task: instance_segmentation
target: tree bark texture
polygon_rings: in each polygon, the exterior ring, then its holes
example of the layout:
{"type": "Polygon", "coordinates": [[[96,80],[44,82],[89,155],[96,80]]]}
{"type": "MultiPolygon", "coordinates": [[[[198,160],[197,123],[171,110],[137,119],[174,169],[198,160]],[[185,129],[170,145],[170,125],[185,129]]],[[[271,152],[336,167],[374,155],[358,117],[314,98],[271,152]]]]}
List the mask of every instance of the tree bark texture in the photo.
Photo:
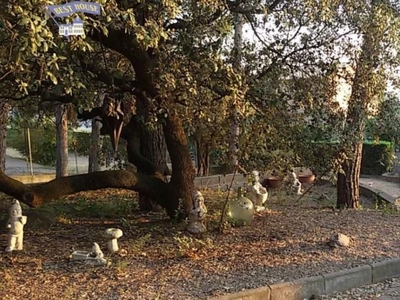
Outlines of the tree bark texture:
{"type": "Polygon", "coordinates": [[[68,176],[68,123],[67,106],[63,104],[59,104],[55,106],[56,133],[56,178],[68,176]]]}
{"type": "Polygon", "coordinates": [[[362,149],[363,145],[361,141],[356,146],[354,153],[354,159],[345,160],[342,164],[342,171],[338,173],[337,186],[337,192],[338,196],[336,205],[338,209],[349,208],[358,208],[359,206],[360,191],[359,188],[359,180],[361,167],[362,153],[362,149]]]}
{"type": "Polygon", "coordinates": [[[10,106],[6,103],[0,103],[0,170],[5,170],[5,160],[6,156],[7,140],[7,127],[8,123],[10,106]]]}
{"type": "MultiPolygon", "coordinates": [[[[142,97],[137,102],[137,112],[144,120],[138,124],[140,144],[140,152],[142,156],[160,167],[161,174],[158,177],[163,180],[166,181],[165,175],[167,170],[166,158],[167,150],[163,129],[159,123],[151,124],[150,116],[148,110],[148,101],[142,97]]],[[[160,206],[155,203],[148,195],[139,192],[139,208],[144,211],[160,211],[160,206]]],[[[138,167],[138,172],[145,172],[148,170],[143,170],[138,167]]]]}
{"type": "MultiPolygon", "coordinates": [[[[233,170],[237,165],[239,161],[239,147],[240,125],[240,115],[237,101],[232,104],[232,122],[230,136],[230,166],[233,170]]],[[[234,37],[233,60],[233,67],[236,72],[241,73],[242,66],[241,68],[243,38],[243,34],[244,18],[242,14],[237,13],[236,15],[234,27],[234,37]]]]}
{"type": "Polygon", "coordinates": [[[101,170],[100,157],[100,153],[102,145],[103,139],[101,135],[100,136],[101,123],[94,118],[93,118],[91,122],[91,141],[90,145],[88,161],[89,161],[88,168],[88,172],[96,172],[101,170]]]}
{"type": "Polygon", "coordinates": [[[166,143],[169,151],[172,165],[172,174],[170,184],[170,195],[165,195],[170,199],[171,205],[171,209],[175,207],[180,207],[179,200],[183,200],[183,204],[187,214],[193,207],[193,203],[192,198],[194,190],[194,186],[195,170],[193,162],[190,155],[188,141],[181,122],[179,115],[171,105],[168,109],[168,115],[163,125],[166,143]]]}

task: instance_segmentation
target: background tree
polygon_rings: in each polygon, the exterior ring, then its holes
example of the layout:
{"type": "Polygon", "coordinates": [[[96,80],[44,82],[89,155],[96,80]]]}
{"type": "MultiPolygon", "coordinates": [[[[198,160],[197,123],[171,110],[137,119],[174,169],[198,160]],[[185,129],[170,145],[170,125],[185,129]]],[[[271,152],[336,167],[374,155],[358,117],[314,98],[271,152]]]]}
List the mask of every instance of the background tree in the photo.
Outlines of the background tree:
{"type": "Polygon", "coordinates": [[[365,15],[361,15],[361,23],[360,32],[362,36],[362,44],[360,53],[357,59],[354,78],[352,84],[352,90],[348,105],[346,121],[341,143],[342,158],[341,169],[338,174],[337,192],[337,207],[357,208],[359,204],[359,179],[361,167],[362,151],[362,144],[364,136],[365,125],[368,115],[368,109],[376,98],[382,99],[385,90],[388,82],[387,79],[390,74],[385,70],[387,63],[390,59],[392,50],[397,48],[398,44],[398,20],[394,14],[393,8],[385,1],[374,0],[365,3],[365,15]]]}

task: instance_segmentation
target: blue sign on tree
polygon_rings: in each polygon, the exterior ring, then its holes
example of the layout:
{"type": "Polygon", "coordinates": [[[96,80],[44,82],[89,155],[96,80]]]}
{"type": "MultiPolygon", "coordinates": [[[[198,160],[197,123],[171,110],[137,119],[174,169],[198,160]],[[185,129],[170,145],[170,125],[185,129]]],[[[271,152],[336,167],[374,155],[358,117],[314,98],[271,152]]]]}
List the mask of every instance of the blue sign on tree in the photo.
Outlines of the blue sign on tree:
{"type": "Polygon", "coordinates": [[[72,24],[58,24],[54,17],[67,17],[75,13],[80,12],[95,15],[101,15],[101,4],[97,3],[79,1],[75,1],[59,5],[53,5],[47,6],[47,9],[51,18],[55,21],[59,28],[59,34],[67,37],[71,35],[84,35],[83,21],[79,17],[75,18],[72,24]]]}

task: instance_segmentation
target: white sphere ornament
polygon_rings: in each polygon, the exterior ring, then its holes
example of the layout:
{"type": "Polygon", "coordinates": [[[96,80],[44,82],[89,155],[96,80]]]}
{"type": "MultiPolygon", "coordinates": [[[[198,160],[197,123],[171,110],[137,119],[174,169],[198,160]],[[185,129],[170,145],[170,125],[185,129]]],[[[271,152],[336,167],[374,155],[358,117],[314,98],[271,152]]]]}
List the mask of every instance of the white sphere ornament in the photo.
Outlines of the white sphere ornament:
{"type": "Polygon", "coordinates": [[[241,195],[241,187],[238,190],[238,197],[229,203],[227,211],[228,220],[232,225],[237,226],[242,226],[250,224],[253,218],[254,214],[254,206],[253,202],[249,199],[241,195]]]}

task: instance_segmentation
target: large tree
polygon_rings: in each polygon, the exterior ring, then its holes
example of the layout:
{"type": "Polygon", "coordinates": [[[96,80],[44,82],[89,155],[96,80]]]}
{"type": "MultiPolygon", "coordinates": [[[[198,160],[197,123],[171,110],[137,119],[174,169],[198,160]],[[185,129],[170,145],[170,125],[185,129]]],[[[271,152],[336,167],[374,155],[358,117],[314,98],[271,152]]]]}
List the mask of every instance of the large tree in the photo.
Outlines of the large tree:
{"type": "MultiPolygon", "coordinates": [[[[37,206],[63,195],[85,190],[108,188],[127,188],[145,194],[167,210],[169,217],[176,217],[182,206],[188,211],[193,207],[192,200],[194,169],[189,150],[186,129],[192,128],[198,139],[214,142],[217,138],[220,145],[229,145],[226,128],[207,138],[207,126],[197,121],[184,126],[183,121],[196,119],[202,113],[200,120],[206,120],[212,125],[213,116],[206,115],[217,106],[220,112],[235,105],[240,115],[242,134],[250,133],[256,129],[266,134],[288,124],[286,114],[276,122],[276,112],[284,112],[293,99],[281,84],[294,78],[313,77],[316,73],[325,76],[328,68],[343,51],[334,47],[337,43],[347,45],[343,39],[347,32],[340,15],[343,10],[341,1],[322,2],[315,0],[225,1],[101,1],[104,13],[101,17],[83,16],[86,28],[86,37],[71,37],[67,40],[56,35],[57,28],[52,21],[43,18],[46,1],[2,1],[0,9],[2,48],[0,55],[7,58],[1,66],[0,77],[4,93],[0,98],[28,102],[39,107],[39,102],[74,103],[82,119],[100,118],[102,123],[101,133],[110,135],[116,152],[119,138],[126,139],[129,162],[137,167],[138,173],[123,171],[107,171],[60,178],[49,183],[28,187],[0,172],[0,191],[13,196],[32,206],[37,206]],[[230,58],[232,47],[229,39],[235,14],[241,14],[254,32],[255,42],[243,45],[242,58],[243,70],[234,67],[230,58]],[[172,163],[171,181],[165,183],[164,142],[172,163]],[[107,92],[102,106],[95,105],[99,88],[107,92]],[[270,116],[260,125],[256,116],[270,116]]],[[[282,137],[268,147],[278,146],[289,139],[282,137]]],[[[226,118],[219,119],[218,124],[230,124],[229,113],[226,118]]],[[[249,140],[242,136],[241,141],[248,144],[249,140]]]]}
{"type": "Polygon", "coordinates": [[[356,60],[351,95],[348,103],[347,114],[341,145],[340,169],[338,174],[337,193],[337,207],[355,208],[359,207],[359,179],[361,167],[362,150],[365,126],[370,109],[374,102],[382,99],[392,73],[393,67],[397,66],[395,54],[399,48],[399,17],[395,9],[388,1],[372,0],[365,2],[363,8],[364,12],[360,14],[359,29],[362,39],[360,52],[356,60]]]}

